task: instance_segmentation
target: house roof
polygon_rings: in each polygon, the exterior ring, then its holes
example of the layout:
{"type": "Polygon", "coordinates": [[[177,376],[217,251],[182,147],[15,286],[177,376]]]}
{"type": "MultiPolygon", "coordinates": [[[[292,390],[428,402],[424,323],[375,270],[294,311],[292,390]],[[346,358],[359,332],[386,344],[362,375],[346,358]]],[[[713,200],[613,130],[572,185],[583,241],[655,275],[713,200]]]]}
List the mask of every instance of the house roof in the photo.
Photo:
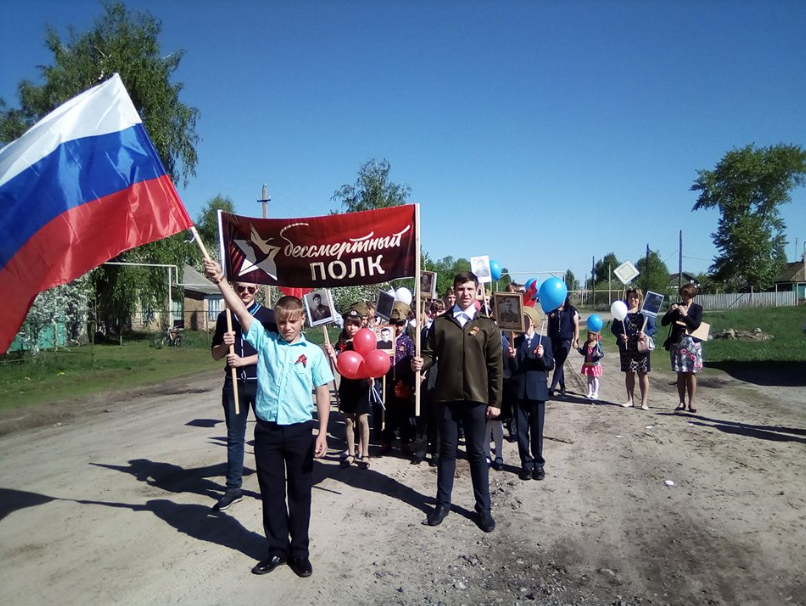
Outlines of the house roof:
{"type": "Polygon", "coordinates": [[[213,283],[191,266],[185,264],[183,271],[183,283],[178,285],[183,287],[187,291],[197,292],[206,295],[221,295],[218,286],[213,283]]]}
{"type": "Polygon", "coordinates": [[[806,275],[804,272],[804,261],[798,261],[787,263],[778,276],[775,281],[777,283],[781,283],[802,282],[806,281],[806,275]]]}

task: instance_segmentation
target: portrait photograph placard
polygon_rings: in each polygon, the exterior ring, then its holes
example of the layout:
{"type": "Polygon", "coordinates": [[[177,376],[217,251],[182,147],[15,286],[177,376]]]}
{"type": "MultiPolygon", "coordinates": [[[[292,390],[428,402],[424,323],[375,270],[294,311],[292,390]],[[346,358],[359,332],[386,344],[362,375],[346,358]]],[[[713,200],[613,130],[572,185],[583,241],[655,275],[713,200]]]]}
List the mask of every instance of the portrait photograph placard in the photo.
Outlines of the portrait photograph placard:
{"type": "Polygon", "coordinates": [[[523,303],[522,294],[516,293],[494,293],[495,317],[500,330],[505,330],[519,332],[524,332],[523,307],[523,303]]]}
{"type": "Polygon", "coordinates": [[[422,271],[420,279],[420,298],[424,300],[436,298],[436,290],[437,274],[434,272],[426,271],[422,271]]]}
{"type": "Polygon", "coordinates": [[[395,300],[395,296],[385,291],[379,291],[376,303],[376,315],[387,321],[390,319],[395,300]]]}
{"type": "Polygon", "coordinates": [[[328,289],[319,289],[306,294],[303,299],[305,305],[308,322],[311,327],[327,324],[335,320],[336,314],[332,299],[328,289]]]}
{"type": "Polygon", "coordinates": [[[380,324],[373,327],[377,340],[376,348],[383,351],[389,355],[394,357],[395,333],[395,327],[388,324],[380,324]]]}
{"type": "Polygon", "coordinates": [[[648,291],[645,295],[641,311],[643,315],[655,318],[659,315],[664,299],[664,295],[652,291],[648,291]]]}
{"type": "Polygon", "coordinates": [[[485,256],[470,257],[471,270],[477,277],[481,284],[493,282],[491,273],[489,256],[485,255],[485,256]]]}

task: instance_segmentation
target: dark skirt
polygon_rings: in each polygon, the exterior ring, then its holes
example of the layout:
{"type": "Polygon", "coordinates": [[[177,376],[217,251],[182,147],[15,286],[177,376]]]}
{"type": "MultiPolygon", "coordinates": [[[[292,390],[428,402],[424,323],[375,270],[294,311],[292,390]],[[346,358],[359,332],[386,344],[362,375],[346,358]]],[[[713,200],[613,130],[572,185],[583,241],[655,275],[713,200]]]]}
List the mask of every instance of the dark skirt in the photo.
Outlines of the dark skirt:
{"type": "Polygon", "coordinates": [[[620,364],[622,372],[628,372],[647,373],[651,372],[650,352],[643,353],[632,350],[620,349],[620,364]]]}
{"type": "Polygon", "coordinates": [[[339,389],[339,410],[345,414],[368,414],[371,406],[369,397],[370,387],[366,379],[361,379],[353,380],[342,377],[339,389]]]}

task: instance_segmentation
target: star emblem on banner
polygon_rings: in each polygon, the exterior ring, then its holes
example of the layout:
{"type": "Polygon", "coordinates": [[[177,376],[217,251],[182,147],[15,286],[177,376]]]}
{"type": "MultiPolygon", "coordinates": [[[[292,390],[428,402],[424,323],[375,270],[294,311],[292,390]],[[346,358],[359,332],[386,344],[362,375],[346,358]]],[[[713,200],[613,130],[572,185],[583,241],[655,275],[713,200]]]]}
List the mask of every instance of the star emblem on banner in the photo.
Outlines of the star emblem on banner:
{"type": "Polygon", "coordinates": [[[246,258],[239,271],[239,276],[242,276],[252,271],[256,268],[261,270],[275,280],[277,280],[277,269],[275,259],[276,255],[280,251],[280,247],[269,244],[271,238],[266,240],[262,239],[252,224],[250,240],[238,239],[232,240],[235,244],[243,253],[246,258]]]}

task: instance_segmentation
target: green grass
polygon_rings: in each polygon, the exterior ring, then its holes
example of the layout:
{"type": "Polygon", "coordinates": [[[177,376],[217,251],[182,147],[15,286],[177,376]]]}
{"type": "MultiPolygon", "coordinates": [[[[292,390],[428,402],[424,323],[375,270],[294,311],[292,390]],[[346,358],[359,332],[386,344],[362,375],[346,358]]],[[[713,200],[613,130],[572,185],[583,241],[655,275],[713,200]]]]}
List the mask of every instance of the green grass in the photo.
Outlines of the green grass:
{"type": "MultiPolygon", "coordinates": [[[[36,356],[11,354],[0,363],[0,409],[57,401],[158,383],[167,380],[222,368],[223,362],[213,360],[210,354],[210,341],[206,333],[187,330],[183,332],[183,342],[180,348],[154,345],[155,333],[132,333],[124,335],[123,346],[117,341],[105,344],[88,345],[55,351],[41,351],[36,356]]],[[[307,338],[318,345],[324,341],[321,327],[305,331],[307,338]]],[[[330,342],[335,342],[341,330],[329,326],[330,342]]]]}
{"type": "Polygon", "coordinates": [[[774,336],[770,341],[710,340],[703,345],[706,363],[741,362],[806,362],[806,337],[801,330],[806,316],[806,307],[794,307],[763,308],[705,312],[703,320],[711,325],[711,334],[730,328],[749,331],[759,327],[764,333],[774,336]]]}
{"type": "Polygon", "coordinates": [[[0,409],[73,398],[160,382],[174,378],[221,368],[221,362],[212,361],[206,334],[184,331],[182,348],[153,346],[154,334],[141,333],[125,336],[123,347],[117,344],[89,345],[55,351],[41,351],[36,357],[28,354],[21,357],[7,356],[0,366],[0,409]]]}

